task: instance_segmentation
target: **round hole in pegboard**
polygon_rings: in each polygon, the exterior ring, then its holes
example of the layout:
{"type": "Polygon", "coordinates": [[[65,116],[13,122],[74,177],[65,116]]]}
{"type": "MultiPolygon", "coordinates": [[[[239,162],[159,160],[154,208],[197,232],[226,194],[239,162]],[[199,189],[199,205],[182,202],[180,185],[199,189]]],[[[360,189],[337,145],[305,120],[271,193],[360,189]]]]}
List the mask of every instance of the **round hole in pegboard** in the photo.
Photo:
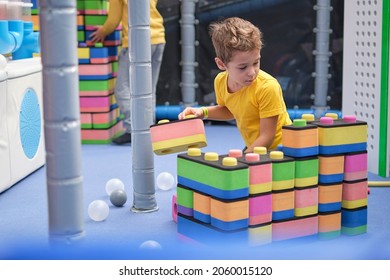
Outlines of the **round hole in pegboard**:
{"type": "Polygon", "coordinates": [[[25,91],[23,99],[21,104],[19,117],[20,125],[20,138],[23,150],[26,156],[31,159],[35,156],[38,149],[39,144],[41,135],[41,116],[40,107],[36,93],[33,89],[30,88],[25,91]]]}

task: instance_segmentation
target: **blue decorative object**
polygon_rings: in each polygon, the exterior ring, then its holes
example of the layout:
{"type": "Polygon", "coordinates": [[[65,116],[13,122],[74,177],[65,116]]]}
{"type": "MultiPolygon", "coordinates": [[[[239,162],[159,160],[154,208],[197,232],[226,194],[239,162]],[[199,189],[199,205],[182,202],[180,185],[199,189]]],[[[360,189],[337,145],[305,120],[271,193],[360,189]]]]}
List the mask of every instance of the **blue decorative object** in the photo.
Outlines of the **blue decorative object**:
{"type": "Polygon", "coordinates": [[[40,105],[36,94],[34,90],[30,88],[27,88],[21,105],[20,112],[20,137],[23,150],[26,156],[31,159],[35,156],[39,145],[41,134],[41,120],[40,105]]]}

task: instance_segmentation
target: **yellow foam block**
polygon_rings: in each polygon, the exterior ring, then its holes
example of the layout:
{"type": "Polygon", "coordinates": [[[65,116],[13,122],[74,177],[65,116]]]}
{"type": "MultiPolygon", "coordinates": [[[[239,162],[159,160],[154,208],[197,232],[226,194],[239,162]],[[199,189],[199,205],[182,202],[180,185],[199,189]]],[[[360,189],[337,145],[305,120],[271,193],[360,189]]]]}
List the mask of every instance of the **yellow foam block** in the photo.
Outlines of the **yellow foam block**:
{"type": "Polygon", "coordinates": [[[77,50],[78,58],[80,58],[85,59],[83,58],[89,59],[90,57],[90,48],[78,48],[77,50]]]}
{"type": "Polygon", "coordinates": [[[367,124],[359,124],[357,125],[352,125],[346,126],[348,125],[329,127],[319,127],[318,129],[319,141],[319,145],[324,146],[328,146],[349,144],[367,142],[367,124]]]}

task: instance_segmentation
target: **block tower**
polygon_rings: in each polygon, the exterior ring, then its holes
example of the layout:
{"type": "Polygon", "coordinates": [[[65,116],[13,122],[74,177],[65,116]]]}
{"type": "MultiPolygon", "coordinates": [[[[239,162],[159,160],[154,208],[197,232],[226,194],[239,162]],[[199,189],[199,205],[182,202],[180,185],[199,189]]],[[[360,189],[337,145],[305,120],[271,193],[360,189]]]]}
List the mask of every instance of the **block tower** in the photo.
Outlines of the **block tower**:
{"type": "Polygon", "coordinates": [[[367,229],[367,198],[368,192],[367,169],[367,123],[357,120],[352,114],[339,119],[337,115],[328,114],[320,119],[295,119],[292,125],[282,127],[282,145],[275,151],[268,151],[262,147],[257,147],[254,152],[243,155],[242,150],[230,150],[228,154],[202,153],[200,149],[188,149],[187,154],[178,154],[177,167],[178,184],[177,195],[173,199],[173,211],[178,212],[173,217],[177,221],[179,234],[202,242],[237,241],[254,246],[297,238],[315,237],[321,240],[336,238],[342,234],[350,236],[365,233],[367,229]]]}
{"type": "Polygon", "coordinates": [[[96,26],[103,25],[107,17],[109,6],[108,0],[78,0],[77,3],[78,14],[77,19],[77,30],[79,70],[79,84],[81,123],[82,132],[81,130],[82,143],[89,144],[104,144],[109,143],[123,131],[122,122],[122,117],[114,95],[115,80],[117,74],[119,49],[121,45],[121,25],[114,32],[107,36],[105,41],[94,45],[89,40],[89,36],[96,28],[96,26]]]}

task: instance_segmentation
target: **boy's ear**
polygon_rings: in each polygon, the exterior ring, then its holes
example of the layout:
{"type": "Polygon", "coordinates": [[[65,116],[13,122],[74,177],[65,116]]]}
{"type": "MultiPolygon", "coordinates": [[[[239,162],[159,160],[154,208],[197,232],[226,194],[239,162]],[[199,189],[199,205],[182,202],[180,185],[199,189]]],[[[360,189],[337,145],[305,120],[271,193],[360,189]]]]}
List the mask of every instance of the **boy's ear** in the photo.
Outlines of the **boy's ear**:
{"type": "Polygon", "coordinates": [[[220,70],[226,70],[226,67],[222,60],[220,58],[216,57],[215,60],[215,62],[217,66],[220,70]]]}

